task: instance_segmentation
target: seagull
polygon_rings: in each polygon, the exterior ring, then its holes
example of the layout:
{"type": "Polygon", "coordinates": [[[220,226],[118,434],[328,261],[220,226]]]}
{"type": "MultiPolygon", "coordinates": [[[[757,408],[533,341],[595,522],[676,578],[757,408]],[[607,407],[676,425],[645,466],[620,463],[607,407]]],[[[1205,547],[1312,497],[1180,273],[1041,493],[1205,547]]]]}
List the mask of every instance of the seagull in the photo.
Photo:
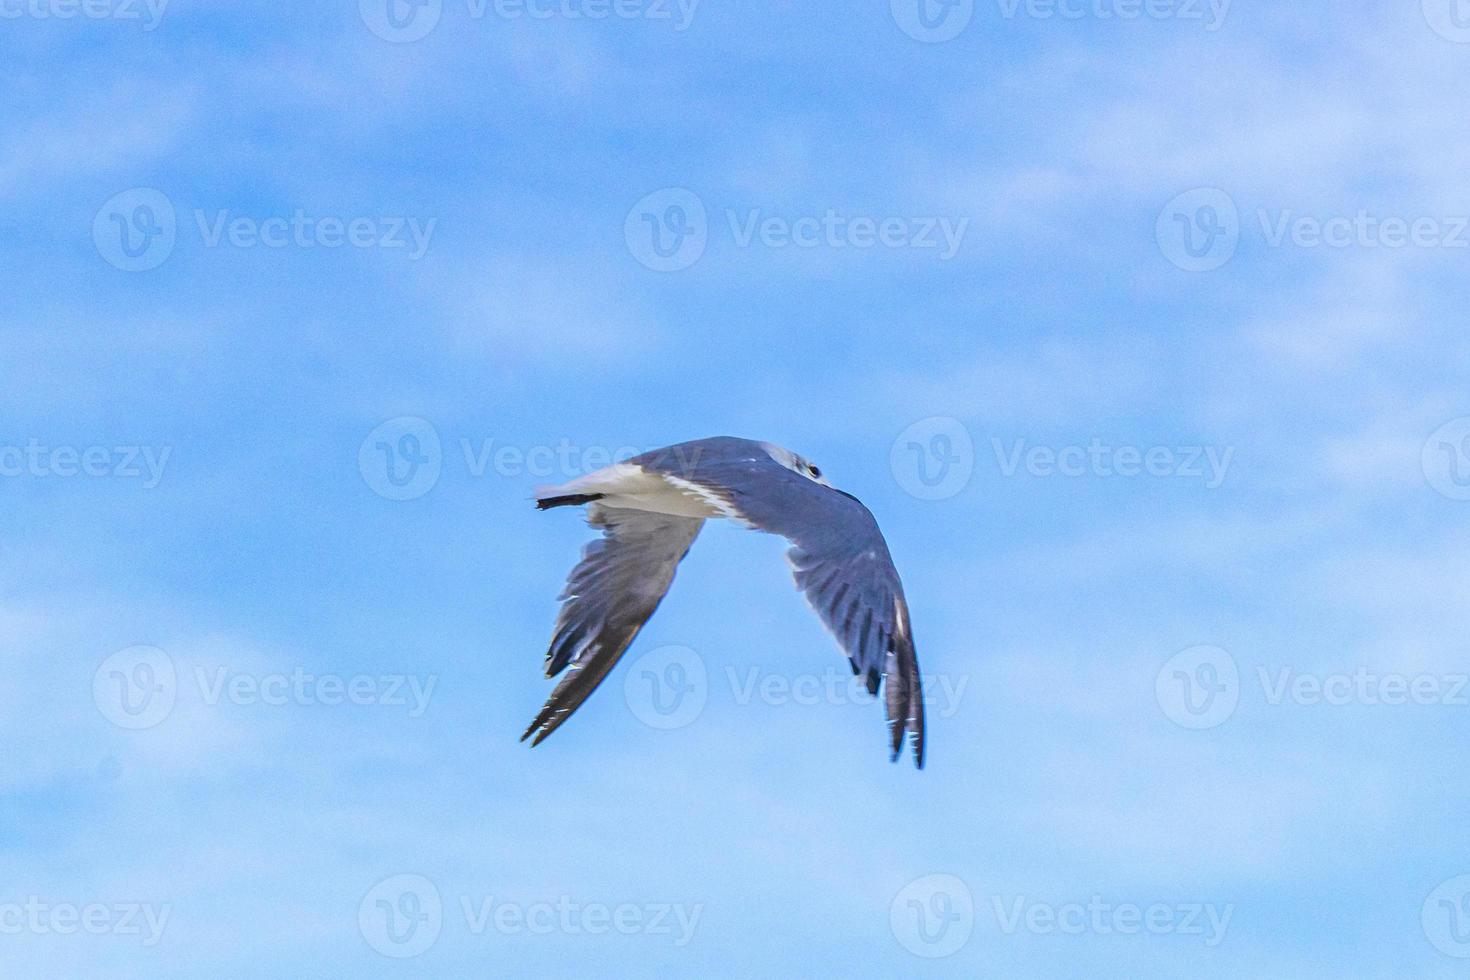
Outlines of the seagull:
{"type": "Polygon", "coordinates": [[[885,541],[870,511],[854,496],[829,485],[818,468],[796,453],[768,443],[732,437],[716,437],[686,442],[641,454],[557,486],[536,490],[537,509],[587,505],[587,521],[603,535],[586,546],[559,599],[563,602],[545,660],[546,677],[563,676],[521,740],[533,736],[536,746],[566,721],[609,673],[664,597],[682,560],[707,519],[726,518],[752,529],[784,536],[792,545],[786,554],[797,585],[875,696],[883,680],[891,759],[896,761],[909,734],[916,767],[923,767],[925,736],[921,682],[903,589],[885,541]]]}

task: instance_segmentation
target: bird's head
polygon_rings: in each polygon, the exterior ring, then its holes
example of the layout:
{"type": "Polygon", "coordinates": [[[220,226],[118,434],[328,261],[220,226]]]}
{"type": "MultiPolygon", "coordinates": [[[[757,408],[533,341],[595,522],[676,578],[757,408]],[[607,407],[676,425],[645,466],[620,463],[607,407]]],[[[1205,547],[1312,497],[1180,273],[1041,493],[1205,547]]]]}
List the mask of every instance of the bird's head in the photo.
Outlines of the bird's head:
{"type": "Polygon", "coordinates": [[[762,447],[768,452],[771,457],[781,465],[816,483],[830,488],[831,484],[825,479],[820,468],[810,462],[803,457],[784,448],[763,442],[762,447]]]}

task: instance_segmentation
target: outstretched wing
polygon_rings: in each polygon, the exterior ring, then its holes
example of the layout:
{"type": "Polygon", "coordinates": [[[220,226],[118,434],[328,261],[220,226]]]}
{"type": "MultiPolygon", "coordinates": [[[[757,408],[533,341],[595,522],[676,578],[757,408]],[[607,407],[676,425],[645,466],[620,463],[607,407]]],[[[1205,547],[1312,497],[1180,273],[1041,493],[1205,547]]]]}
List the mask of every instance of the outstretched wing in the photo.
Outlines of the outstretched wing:
{"type": "Polygon", "coordinates": [[[880,678],[887,684],[884,695],[893,759],[900,753],[906,734],[911,735],[916,766],[923,766],[925,740],[921,682],[902,585],[877,522],[862,503],[849,494],[812,481],[775,461],[762,443],[722,437],[674,446],[630,460],[643,468],[686,483],[717,500],[732,517],[758,529],[782,535],[793,544],[787,553],[799,588],[850,659],[854,673],[864,674],[869,692],[877,694],[880,678]]]}
{"type": "Polygon", "coordinates": [[[560,599],[564,600],[546,657],[546,673],[549,678],[567,670],[538,715],[522,736],[522,741],[534,734],[533,746],[544,740],[574,712],[606,676],[656,608],[672,582],[676,568],[702,527],[703,520],[593,504],[589,509],[588,523],[603,530],[603,536],[586,546],[581,560],[571,573],[560,599]]]}
{"type": "Polygon", "coordinates": [[[916,766],[922,768],[924,756],[924,719],[920,675],[908,621],[908,611],[899,580],[876,524],[872,524],[872,537],[832,547],[837,542],[804,540],[794,537],[788,556],[798,586],[849,657],[854,673],[864,674],[869,693],[878,694],[880,675],[886,682],[884,697],[891,742],[891,757],[896,760],[907,732],[912,732],[916,766]]]}

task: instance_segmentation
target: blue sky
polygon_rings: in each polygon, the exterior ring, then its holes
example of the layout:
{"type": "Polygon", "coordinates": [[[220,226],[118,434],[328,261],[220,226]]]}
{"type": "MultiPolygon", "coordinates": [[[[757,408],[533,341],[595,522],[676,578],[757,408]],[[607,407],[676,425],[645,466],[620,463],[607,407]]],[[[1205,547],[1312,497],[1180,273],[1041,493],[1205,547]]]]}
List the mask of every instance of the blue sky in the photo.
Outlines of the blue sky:
{"type": "Polygon", "coordinates": [[[1469,20],[1445,0],[1327,10],[1235,0],[809,4],[566,0],[252,5],[220,0],[0,0],[0,370],[0,938],[0,975],[18,977],[821,976],[1459,976],[1470,953],[1465,586],[1470,583],[1470,347],[1466,343],[1470,133],[1453,100],[1470,79],[1469,20]],[[930,702],[929,765],[887,762],[880,705],[850,695],[844,659],[792,587],[779,540],[711,524],[626,660],[569,724],[534,752],[515,740],[551,688],[540,671],[562,581],[589,533],[573,511],[534,512],[530,493],[617,455],[717,433],[763,438],[801,452],[874,510],[904,578],[930,702]]]}

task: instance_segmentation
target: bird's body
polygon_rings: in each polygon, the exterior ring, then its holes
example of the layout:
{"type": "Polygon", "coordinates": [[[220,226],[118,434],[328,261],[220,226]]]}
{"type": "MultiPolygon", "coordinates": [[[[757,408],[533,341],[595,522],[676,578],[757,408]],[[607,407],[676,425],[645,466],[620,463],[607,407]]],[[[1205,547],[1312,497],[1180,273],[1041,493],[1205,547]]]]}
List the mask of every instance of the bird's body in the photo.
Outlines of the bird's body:
{"type": "Polygon", "coordinates": [[[779,534],[793,542],[788,556],[798,584],[875,695],[883,680],[893,758],[910,732],[917,766],[924,763],[924,724],[920,680],[902,587],[877,523],[859,500],[827,484],[819,470],[801,457],[771,444],[729,436],[687,442],[656,450],[537,493],[538,508],[587,504],[589,523],[603,530],[603,537],[588,545],[561,598],[565,600],[545,662],[548,677],[568,670],[525,735],[538,743],[569,717],[613,667],[666,593],[678,564],[707,519],[728,518],[751,528],[779,534]]]}
{"type": "MultiPolygon", "coordinates": [[[[676,485],[660,473],[650,472],[632,461],[610,466],[556,488],[556,496],[591,496],[607,508],[639,510],[654,513],[705,519],[726,516],[711,501],[696,492],[692,493],[676,485]]],[[[544,503],[547,498],[542,497],[537,504],[544,503]]]]}

